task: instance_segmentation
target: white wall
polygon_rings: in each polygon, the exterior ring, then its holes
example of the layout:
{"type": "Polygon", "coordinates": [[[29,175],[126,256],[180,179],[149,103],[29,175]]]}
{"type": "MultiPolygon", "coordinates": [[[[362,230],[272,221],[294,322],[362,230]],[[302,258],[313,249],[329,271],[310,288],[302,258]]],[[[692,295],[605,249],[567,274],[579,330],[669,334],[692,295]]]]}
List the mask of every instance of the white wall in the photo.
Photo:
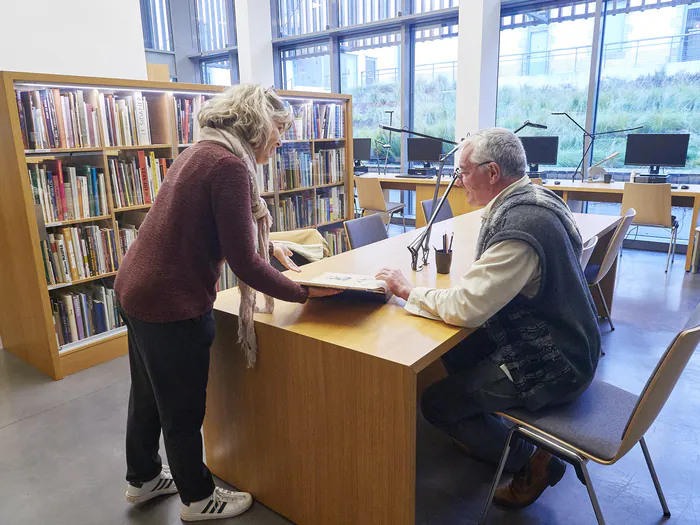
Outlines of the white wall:
{"type": "Polygon", "coordinates": [[[0,70],[138,79],[147,79],[139,0],[0,0],[0,70]]]}

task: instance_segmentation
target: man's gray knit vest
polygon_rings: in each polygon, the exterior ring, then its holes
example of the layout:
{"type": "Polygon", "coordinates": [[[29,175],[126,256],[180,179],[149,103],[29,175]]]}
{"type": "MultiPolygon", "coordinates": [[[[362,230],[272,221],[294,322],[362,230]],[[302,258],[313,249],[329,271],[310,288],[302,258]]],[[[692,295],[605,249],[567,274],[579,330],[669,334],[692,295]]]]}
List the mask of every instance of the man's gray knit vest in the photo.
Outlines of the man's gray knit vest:
{"type": "Polygon", "coordinates": [[[477,259],[492,245],[507,240],[515,240],[527,243],[535,250],[540,262],[541,282],[537,295],[531,300],[520,294],[485,324],[496,350],[489,357],[498,365],[505,364],[526,407],[535,410],[582,389],[593,379],[600,354],[600,338],[596,309],[579,262],[582,249],[582,242],[571,211],[557,195],[542,186],[531,184],[514,191],[495,204],[490,215],[483,223],[477,247],[477,259]]]}

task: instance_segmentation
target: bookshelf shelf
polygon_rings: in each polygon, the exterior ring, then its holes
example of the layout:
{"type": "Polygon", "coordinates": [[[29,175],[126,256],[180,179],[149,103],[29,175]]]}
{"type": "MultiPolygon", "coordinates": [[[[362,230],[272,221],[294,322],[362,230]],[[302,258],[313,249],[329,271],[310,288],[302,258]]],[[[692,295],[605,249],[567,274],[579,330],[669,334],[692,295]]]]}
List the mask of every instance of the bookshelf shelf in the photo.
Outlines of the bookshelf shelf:
{"type": "Polygon", "coordinates": [[[75,280],[69,283],[61,283],[53,285],[48,285],[48,290],[51,291],[78,285],[95,281],[102,279],[116,276],[118,272],[110,272],[102,274],[83,279],[75,280]]]}
{"type": "Polygon", "coordinates": [[[25,149],[24,151],[25,155],[34,155],[57,154],[84,153],[91,152],[101,152],[105,149],[101,147],[91,147],[89,148],[64,148],[42,149],[25,149]]]}
{"type": "Polygon", "coordinates": [[[129,212],[127,211],[146,210],[152,208],[152,204],[145,204],[143,205],[137,205],[125,207],[115,208],[114,211],[116,213],[129,212]]]}
{"type": "Polygon", "coordinates": [[[86,223],[95,222],[102,220],[111,220],[113,216],[109,215],[102,215],[100,216],[90,217],[86,218],[56,222],[48,223],[44,224],[46,228],[50,228],[66,226],[86,223]]]}
{"type": "Polygon", "coordinates": [[[316,228],[326,227],[344,223],[347,219],[338,219],[336,220],[319,224],[315,225],[316,228]]]}
{"type": "MultiPolygon", "coordinates": [[[[146,183],[155,197],[172,159],[198,141],[196,114],[205,100],[226,88],[216,86],[0,71],[0,113],[9,117],[0,119],[0,164],[3,168],[3,190],[0,194],[0,220],[12,224],[12,228],[0,228],[0,246],[12,246],[12,250],[0,250],[0,287],[4,294],[0,306],[0,329],[5,349],[57,380],[68,375],[127,353],[127,328],[121,327],[78,340],[58,324],[81,314],[94,315],[101,300],[112,321],[102,327],[115,325],[113,281],[117,271],[48,286],[46,271],[55,278],[57,265],[68,264],[73,271],[75,261],[55,262],[53,250],[46,252],[46,245],[72,239],[71,228],[107,233],[108,242],[116,242],[117,259],[121,261],[122,243],[130,241],[144,214],[125,212],[138,211],[147,212],[153,204],[123,206],[128,202],[147,202],[146,183]],[[77,169],[69,172],[72,196],[76,185],[100,196],[99,216],[45,223],[41,216],[63,217],[54,189],[68,190],[67,170],[77,169]],[[140,178],[144,166],[142,151],[154,177],[140,178]],[[93,300],[70,312],[70,300],[93,300]],[[92,182],[84,167],[95,168],[99,182],[92,182]],[[137,142],[152,143],[126,146],[115,145],[137,142]],[[65,147],[97,144],[101,147],[65,147]],[[53,109],[63,107],[65,113],[53,109]]],[[[295,156],[285,160],[289,167],[271,163],[262,187],[275,190],[262,193],[275,219],[276,230],[285,230],[284,224],[315,224],[325,213],[319,205],[342,209],[346,218],[320,224],[322,234],[337,251],[346,244],[339,226],[353,214],[352,109],[350,96],[277,91],[292,108],[304,104],[316,110],[294,116],[301,125],[297,138],[336,134],[345,138],[282,140],[304,154],[304,183],[332,180],[343,182],[278,191],[283,168],[291,175],[301,168],[295,156]],[[306,207],[302,214],[297,207],[301,201],[306,207]]],[[[234,276],[228,271],[224,288],[233,284],[234,276]]],[[[99,328],[89,326],[85,336],[99,328]]],[[[70,206],[71,197],[60,203],[70,206]]]]}
{"type": "Polygon", "coordinates": [[[59,355],[65,355],[90,346],[98,342],[104,341],[121,335],[126,335],[127,331],[127,327],[123,326],[85,338],[75,342],[64,345],[59,347],[59,355]]]}

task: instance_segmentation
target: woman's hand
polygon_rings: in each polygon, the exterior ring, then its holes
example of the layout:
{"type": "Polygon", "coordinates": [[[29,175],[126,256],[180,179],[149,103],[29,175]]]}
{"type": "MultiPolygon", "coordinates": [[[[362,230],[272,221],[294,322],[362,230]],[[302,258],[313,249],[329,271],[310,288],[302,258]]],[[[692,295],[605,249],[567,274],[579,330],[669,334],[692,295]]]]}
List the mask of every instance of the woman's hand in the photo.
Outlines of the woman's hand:
{"type": "Polygon", "coordinates": [[[291,257],[293,253],[289,248],[282,244],[277,243],[273,241],[272,243],[274,249],[273,254],[284,267],[290,270],[297,272],[301,272],[301,269],[292,261],[291,257]]]}
{"type": "Polygon", "coordinates": [[[342,292],[342,290],[328,288],[314,287],[306,287],[309,293],[308,298],[315,298],[326,297],[336,295],[342,292]]]}
{"type": "Polygon", "coordinates": [[[388,268],[384,268],[374,277],[378,280],[385,281],[389,289],[394,295],[407,301],[413,288],[413,287],[400,270],[397,270],[388,268]]]}

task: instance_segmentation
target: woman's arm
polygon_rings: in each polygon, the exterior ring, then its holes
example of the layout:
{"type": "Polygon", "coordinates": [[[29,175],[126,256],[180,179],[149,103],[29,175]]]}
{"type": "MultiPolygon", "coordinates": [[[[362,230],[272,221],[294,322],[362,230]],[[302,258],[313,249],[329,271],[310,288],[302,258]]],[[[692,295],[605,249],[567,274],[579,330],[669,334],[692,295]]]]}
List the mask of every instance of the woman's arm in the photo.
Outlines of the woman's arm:
{"type": "Polygon", "coordinates": [[[220,245],[231,269],[236,276],[254,289],[273,297],[286,301],[304,303],[308,297],[308,291],[281,274],[256,253],[251,208],[250,181],[247,169],[241,161],[234,157],[228,157],[218,162],[213,171],[211,186],[211,199],[220,245]]]}

